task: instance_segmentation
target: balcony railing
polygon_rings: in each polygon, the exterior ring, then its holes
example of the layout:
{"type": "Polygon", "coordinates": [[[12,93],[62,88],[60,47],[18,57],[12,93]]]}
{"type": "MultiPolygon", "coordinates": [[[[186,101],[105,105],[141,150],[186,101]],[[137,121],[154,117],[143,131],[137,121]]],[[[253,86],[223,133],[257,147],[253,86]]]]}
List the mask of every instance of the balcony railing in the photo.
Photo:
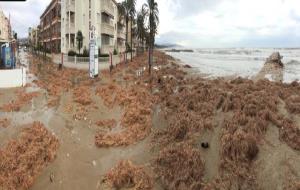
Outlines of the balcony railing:
{"type": "Polygon", "coordinates": [[[118,34],[118,38],[125,39],[126,37],[126,36],[125,32],[121,30],[121,32],[119,29],[118,34]]]}
{"type": "Polygon", "coordinates": [[[101,53],[103,54],[107,54],[111,52],[113,52],[114,48],[114,46],[112,45],[102,44],[101,47],[101,53]]]}
{"type": "Polygon", "coordinates": [[[55,16],[57,17],[54,17],[51,24],[53,25],[54,24],[58,22],[61,22],[61,18],[59,16],[55,16]]]}
{"type": "Polygon", "coordinates": [[[101,0],[101,11],[104,12],[111,14],[113,17],[114,13],[114,10],[112,2],[109,0],[101,0]]]}
{"type": "Polygon", "coordinates": [[[102,23],[101,26],[101,33],[103,34],[114,35],[114,27],[111,25],[107,23],[102,23]]]}
{"type": "Polygon", "coordinates": [[[60,39],[61,38],[61,34],[58,32],[56,32],[52,34],[52,39],[60,39]]]}
{"type": "Polygon", "coordinates": [[[73,1],[69,4],[67,3],[66,7],[66,11],[69,12],[75,12],[75,2],[73,1]]]}
{"type": "Polygon", "coordinates": [[[75,34],[75,24],[74,23],[70,23],[70,26],[69,23],[67,23],[65,27],[66,27],[66,33],[69,34],[70,33],[71,34],[75,34]]]}

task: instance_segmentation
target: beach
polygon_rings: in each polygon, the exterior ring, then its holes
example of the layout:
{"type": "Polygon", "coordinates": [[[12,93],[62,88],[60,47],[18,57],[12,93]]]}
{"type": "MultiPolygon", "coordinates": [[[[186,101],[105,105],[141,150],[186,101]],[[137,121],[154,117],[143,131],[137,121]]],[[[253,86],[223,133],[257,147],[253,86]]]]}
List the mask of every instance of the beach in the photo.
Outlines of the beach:
{"type": "Polygon", "coordinates": [[[58,69],[58,65],[26,54],[29,66],[29,83],[26,87],[14,89],[0,89],[0,165],[7,166],[0,170],[0,189],[73,189],[233,189],[276,189],[295,190],[300,188],[300,103],[300,84],[291,77],[285,77],[284,70],[270,65],[264,65],[263,59],[248,76],[249,68],[239,76],[234,72],[218,75],[203,70],[192,63],[177,56],[172,57],[160,51],[155,51],[152,73],[148,74],[146,53],[135,58],[127,64],[121,63],[115,66],[111,73],[107,70],[102,71],[97,79],[90,79],[87,71],[68,68],[58,69]],[[15,158],[19,162],[12,162],[15,158]]]}

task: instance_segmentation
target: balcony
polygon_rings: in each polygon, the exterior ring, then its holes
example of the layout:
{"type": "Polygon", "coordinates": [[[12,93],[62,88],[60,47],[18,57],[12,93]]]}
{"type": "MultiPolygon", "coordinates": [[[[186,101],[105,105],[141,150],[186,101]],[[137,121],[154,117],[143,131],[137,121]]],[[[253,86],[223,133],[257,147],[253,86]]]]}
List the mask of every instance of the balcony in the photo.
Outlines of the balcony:
{"type": "Polygon", "coordinates": [[[113,5],[111,1],[112,0],[101,0],[101,12],[105,13],[113,17],[114,17],[114,10],[113,5]]]}
{"type": "Polygon", "coordinates": [[[70,26],[69,23],[67,23],[65,27],[66,31],[66,34],[75,34],[75,24],[74,23],[70,23],[70,26]]]}
{"type": "Polygon", "coordinates": [[[119,30],[118,33],[118,38],[125,39],[126,37],[125,31],[119,30]]]}
{"type": "Polygon", "coordinates": [[[75,3],[73,0],[69,5],[67,2],[66,7],[66,11],[69,12],[75,12],[75,3]]]}
{"type": "Polygon", "coordinates": [[[62,39],[61,38],[61,34],[58,32],[56,32],[52,34],[52,40],[62,39]]]}
{"type": "Polygon", "coordinates": [[[101,32],[102,34],[106,34],[112,36],[114,36],[114,27],[111,25],[107,23],[102,23],[101,26],[101,32]]]}
{"type": "Polygon", "coordinates": [[[56,23],[60,23],[61,21],[61,20],[60,16],[55,16],[57,17],[54,17],[51,24],[52,24],[52,25],[56,23]]]}
{"type": "Polygon", "coordinates": [[[111,54],[114,50],[114,46],[112,45],[102,44],[101,46],[101,50],[100,50],[102,54],[109,54],[111,51],[111,54]]]}

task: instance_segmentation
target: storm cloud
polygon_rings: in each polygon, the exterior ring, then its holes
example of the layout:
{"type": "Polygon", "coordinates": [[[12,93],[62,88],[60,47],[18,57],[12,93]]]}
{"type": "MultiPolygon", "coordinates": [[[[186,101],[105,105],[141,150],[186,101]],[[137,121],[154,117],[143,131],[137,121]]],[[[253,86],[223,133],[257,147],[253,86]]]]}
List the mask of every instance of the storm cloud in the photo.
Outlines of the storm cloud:
{"type": "Polygon", "coordinates": [[[37,26],[39,23],[41,14],[42,14],[44,10],[50,2],[50,0],[28,0],[25,2],[0,2],[0,7],[8,18],[10,14],[11,23],[12,25],[12,29],[17,32],[19,37],[27,37],[28,33],[28,28],[33,26],[37,26]]]}
{"type": "MultiPolygon", "coordinates": [[[[189,47],[263,47],[300,47],[300,0],[233,0],[157,0],[160,13],[160,18],[159,31],[156,39],[157,43],[168,43],[177,44],[189,47]]],[[[27,3],[17,3],[1,2],[0,5],[7,15],[10,13],[13,27],[19,34],[19,36],[27,36],[28,27],[38,25],[40,16],[50,0],[27,0],[27,3]]],[[[147,0],[137,0],[138,11],[147,0]]]]}

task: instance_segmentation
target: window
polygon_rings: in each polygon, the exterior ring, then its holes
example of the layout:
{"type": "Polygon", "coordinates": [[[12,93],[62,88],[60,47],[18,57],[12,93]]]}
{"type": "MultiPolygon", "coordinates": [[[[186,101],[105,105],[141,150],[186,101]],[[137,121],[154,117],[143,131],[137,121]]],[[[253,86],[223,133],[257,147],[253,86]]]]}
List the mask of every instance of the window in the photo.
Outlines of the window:
{"type": "Polygon", "coordinates": [[[83,24],[85,27],[85,14],[83,14],[83,24]]]}
{"type": "Polygon", "coordinates": [[[97,22],[98,24],[101,23],[101,17],[100,13],[97,13],[97,22]]]}

